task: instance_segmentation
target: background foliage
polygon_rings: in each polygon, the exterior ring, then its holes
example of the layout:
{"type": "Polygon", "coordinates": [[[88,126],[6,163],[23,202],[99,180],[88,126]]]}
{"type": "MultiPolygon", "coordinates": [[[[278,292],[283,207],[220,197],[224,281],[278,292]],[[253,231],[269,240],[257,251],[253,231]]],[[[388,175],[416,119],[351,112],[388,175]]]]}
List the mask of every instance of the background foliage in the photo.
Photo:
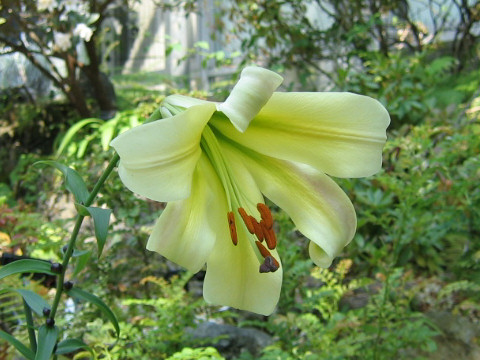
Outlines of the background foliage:
{"type": "MultiPolygon", "coordinates": [[[[154,222],[165,206],[136,197],[113,175],[102,191],[96,205],[111,208],[114,214],[107,243],[99,260],[92,235],[93,223],[87,223],[80,236],[70,275],[85,289],[102,299],[117,315],[122,335],[117,341],[112,324],[91,304],[70,299],[62,301],[57,323],[64,328],[63,337],[82,339],[92,350],[96,359],[224,359],[439,359],[442,354],[471,360],[480,353],[478,347],[480,308],[480,188],[480,83],[478,34],[474,31],[480,20],[480,2],[446,0],[425,2],[437,22],[430,34],[404,1],[347,0],[339,1],[230,1],[216,25],[220,31],[231,31],[240,41],[242,53],[240,65],[254,61],[291,74],[291,89],[352,91],[378,98],[389,110],[392,120],[381,173],[366,179],[337,179],[353,201],[358,214],[358,234],[328,271],[314,267],[308,256],[307,242],[281,210],[275,212],[280,252],[285,271],[281,298],[276,312],[269,318],[206,305],[201,298],[202,273],[190,275],[144,247],[154,222]],[[242,329],[254,328],[269,336],[269,342],[256,349],[221,347],[226,338],[199,338],[193,329],[206,321],[242,329]],[[305,15],[312,5],[324,10],[330,20],[321,28],[305,15]],[[442,42],[442,33],[453,29],[455,35],[449,43],[442,42]],[[460,14],[460,22],[453,24],[448,14],[454,11],[460,14]],[[461,329],[474,329],[468,337],[461,329]]],[[[56,172],[31,168],[35,161],[55,157],[82,173],[90,185],[100,176],[113,152],[107,145],[114,136],[146,119],[166,94],[151,90],[141,77],[116,76],[118,112],[112,119],[79,118],[70,104],[49,103],[42,106],[7,96],[1,99],[2,163],[0,190],[0,244],[2,252],[57,261],[72,225],[71,195],[62,190],[61,177],[56,172]],[[21,143],[22,155],[9,162],[10,144],[21,143]]],[[[53,294],[48,285],[28,278],[11,277],[0,285],[0,328],[24,341],[28,339],[20,297],[1,289],[24,287],[51,301],[53,294]]],[[[184,7],[189,11],[197,11],[194,0],[159,3],[164,7],[184,7]]],[[[14,359],[15,350],[0,339],[0,359],[14,359]]],[[[59,357],[78,359],[93,357],[88,350],[77,350],[59,357]]],[[[209,97],[208,93],[195,92],[194,96],[209,97]]],[[[2,2],[2,16],[6,18],[6,5],[2,2]]]]}

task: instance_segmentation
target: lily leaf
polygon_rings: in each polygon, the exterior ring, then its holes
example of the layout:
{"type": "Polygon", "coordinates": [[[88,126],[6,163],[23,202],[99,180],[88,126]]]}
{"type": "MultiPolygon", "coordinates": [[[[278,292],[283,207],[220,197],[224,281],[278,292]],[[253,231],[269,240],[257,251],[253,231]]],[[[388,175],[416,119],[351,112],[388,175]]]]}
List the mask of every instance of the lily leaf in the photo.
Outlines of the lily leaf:
{"type": "Polygon", "coordinates": [[[0,331],[0,339],[2,339],[6,341],[13,346],[14,346],[16,350],[20,352],[23,356],[29,360],[34,360],[35,358],[35,354],[26,346],[14,337],[11,335],[1,330],[0,331]]]}
{"type": "Polygon", "coordinates": [[[80,204],[75,204],[76,207],[80,214],[85,216],[87,215],[91,215],[94,221],[95,235],[97,240],[98,252],[98,257],[100,257],[107,238],[110,216],[112,212],[111,209],[106,209],[94,207],[86,207],[80,204]]]}
{"type": "Polygon", "coordinates": [[[117,318],[110,308],[99,298],[94,295],[84,291],[76,287],[74,287],[67,291],[67,294],[77,299],[87,301],[97,306],[100,310],[108,319],[111,322],[115,329],[117,337],[118,338],[120,334],[120,330],[117,318]]]}
{"type": "Polygon", "coordinates": [[[4,266],[0,269],[0,280],[10,275],[21,273],[44,273],[50,275],[57,275],[51,271],[51,265],[49,262],[40,260],[32,259],[23,259],[8,264],[4,266]]]}
{"type": "Polygon", "coordinates": [[[37,352],[34,360],[49,360],[52,354],[58,337],[58,327],[48,327],[45,325],[41,325],[38,331],[38,343],[37,352]]]}
{"type": "Polygon", "coordinates": [[[67,190],[73,194],[75,198],[78,203],[85,203],[88,198],[89,194],[85,183],[81,177],[76,171],[69,167],[55,161],[48,160],[44,161],[40,161],[35,163],[34,165],[42,164],[54,167],[63,173],[65,180],[67,190]]]}
{"type": "MultiPolygon", "coordinates": [[[[77,255],[77,259],[75,267],[73,274],[73,277],[77,276],[85,267],[86,266],[91,255],[91,251],[85,251],[87,252],[81,251],[82,254],[81,255],[77,255]]],[[[75,256],[75,255],[76,254],[72,255],[75,256]]]]}
{"type": "Polygon", "coordinates": [[[22,296],[25,301],[32,310],[39,315],[43,315],[43,309],[46,308],[50,309],[50,305],[46,302],[46,300],[39,295],[34,292],[30,290],[22,289],[11,289],[11,290],[16,292],[22,296]]]}
{"type": "Polygon", "coordinates": [[[67,339],[58,343],[55,353],[57,355],[70,353],[78,350],[79,349],[83,349],[89,351],[92,356],[94,356],[93,350],[81,340],[79,339],[67,339]]]}

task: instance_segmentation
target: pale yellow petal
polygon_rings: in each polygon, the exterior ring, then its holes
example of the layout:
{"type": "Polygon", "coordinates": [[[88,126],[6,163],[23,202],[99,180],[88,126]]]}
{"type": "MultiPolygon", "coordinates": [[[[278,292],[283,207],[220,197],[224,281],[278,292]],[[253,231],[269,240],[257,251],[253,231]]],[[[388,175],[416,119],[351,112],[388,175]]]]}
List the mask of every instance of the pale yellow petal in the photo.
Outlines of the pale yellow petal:
{"type": "Polygon", "coordinates": [[[111,142],[111,146],[115,148],[120,157],[118,172],[124,184],[132,191],[156,201],[169,201],[183,199],[190,195],[193,171],[201,154],[199,143],[202,131],[215,110],[215,105],[206,102],[206,104],[192,107],[178,115],[141,125],[121,134],[111,142]]]}
{"type": "MultiPolygon", "coordinates": [[[[232,209],[234,213],[238,238],[237,246],[233,245],[228,228],[225,214],[223,222],[217,228],[217,241],[210,257],[207,262],[207,271],[204,286],[204,297],[206,301],[213,304],[224,305],[265,315],[271,314],[275,308],[279,298],[282,280],[282,268],[278,269],[275,273],[259,273],[260,262],[252,248],[255,244],[250,242],[247,236],[254,237],[246,229],[236,208],[232,209]]],[[[248,214],[260,219],[256,206],[260,202],[264,201],[262,196],[255,182],[242,163],[230,163],[234,178],[239,191],[237,193],[242,204],[248,214]]],[[[280,263],[279,257],[275,249],[270,252],[280,263]]]]}
{"type": "MultiPolygon", "coordinates": [[[[237,227],[238,245],[234,246],[231,241],[227,226],[226,225],[218,235],[219,236],[211,255],[207,262],[207,270],[204,282],[204,299],[211,304],[224,305],[265,315],[270,315],[274,310],[279,298],[282,281],[282,268],[273,273],[259,273],[259,262],[246,238],[247,234],[243,227],[237,227]]],[[[272,254],[279,260],[277,252],[273,250],[272,254]]]]}
{"type": "Polygon", "coordinates": [[[166,208],[157,222],[147,243],[147,249],[157,252],[181,266],[193,272],[199,271],[204,265],[214,246],[217,234],[218,220],[224,227],[226,223],[225,195],[216,175],[208,160],[203,154],[194,173],[191,196],[186,199],[168,203],[166,208]]]}
{"type": "Polygon", "coordinates": [[[388,113],[378,101],[368,97],[347,93],[274,93],[270,99],[243,134],[238,133],[229,123],[227,119],[216,114],[210,123],[225,135],[245,146],[272,157],[308,164],[330,175],[340,177],[359,177],[372,175],[380,170],[382,159],[382,150],[386,140],[386,129],[390,121],[388,113]]]}
{"type": "Polygon", "coordinates": [[[239,80],[231,92],[226,101],[218,105],[217,109],[225,114],[239,131],[243,132],[248,128],[249,124],[271,97],[274,91],[279,87],[283,80],[281,76],[269,70],[259,67],[245,67],[242,72],[239,80]]]}
{"type": "Polygon", "coordinates": [[[326,175],[309,166],[271,158],[251,151],[239,152],[231,145],[224,141],[223,146],[227,151],[229,158],[238,163],[242,162],[253,176],[262,193],[286,212],[292,219],[299,231],[321,248],[310,252],[313,260],[319,266],[328,267],[332,261],[352,239],[356,230],[356,215],[352,204],[347,196],[335,182],[326,175]]]}

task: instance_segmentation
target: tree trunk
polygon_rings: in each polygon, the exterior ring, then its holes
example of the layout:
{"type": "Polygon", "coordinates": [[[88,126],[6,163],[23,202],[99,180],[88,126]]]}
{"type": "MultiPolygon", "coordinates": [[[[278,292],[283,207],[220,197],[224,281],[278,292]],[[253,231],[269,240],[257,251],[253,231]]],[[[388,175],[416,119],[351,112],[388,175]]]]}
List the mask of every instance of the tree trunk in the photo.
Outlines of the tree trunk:
{"type": "Polygon", "coordinates": [[[101,73],[94,37],[89,42],[85,42],[85,44],[90,62],[89,64],[83,67],[85,74],[88,78],[92,87],[95,97],[95,98],[102,113],[111,113],[117,111],[115,93],[113,87],[108,81],[108,79],[105,75],[101,73]]]}

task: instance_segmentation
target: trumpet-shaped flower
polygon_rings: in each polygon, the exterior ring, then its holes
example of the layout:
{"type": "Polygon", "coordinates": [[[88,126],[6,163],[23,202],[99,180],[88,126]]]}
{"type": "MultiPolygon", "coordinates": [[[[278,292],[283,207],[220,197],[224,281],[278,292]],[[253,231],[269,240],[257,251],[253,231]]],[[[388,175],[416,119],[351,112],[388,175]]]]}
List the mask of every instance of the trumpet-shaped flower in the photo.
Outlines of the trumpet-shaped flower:
{"type": "Polygon", "coordinates": [[[148,241],[147,247],[195,273],[207,264],[203,298],[210,302],[267,315],[272,313],[278,301],[282,279],[282,266],[277,249],[274,220],[263,195],[286,211],[300,231],[310,240],[309,254],[316,265],[328,268],[332,261],[353,238],[356,228],[356,215],[349,198],[330,177],[363,177],[379,172],[389,118],[387,111],[378,101],[364,96],[347,93],[288,93],[274,92],[284,79],[271,71],[256,67],[244,68],[238,83],[224,103],[215,103],[177,95],[167,97],[154,117],[158,119],[132,129],[118,136],[111,144],[121,157],[118,170],[123,183],[131,190],[150,199],[168,203],[156,224],[148,241]]]}

